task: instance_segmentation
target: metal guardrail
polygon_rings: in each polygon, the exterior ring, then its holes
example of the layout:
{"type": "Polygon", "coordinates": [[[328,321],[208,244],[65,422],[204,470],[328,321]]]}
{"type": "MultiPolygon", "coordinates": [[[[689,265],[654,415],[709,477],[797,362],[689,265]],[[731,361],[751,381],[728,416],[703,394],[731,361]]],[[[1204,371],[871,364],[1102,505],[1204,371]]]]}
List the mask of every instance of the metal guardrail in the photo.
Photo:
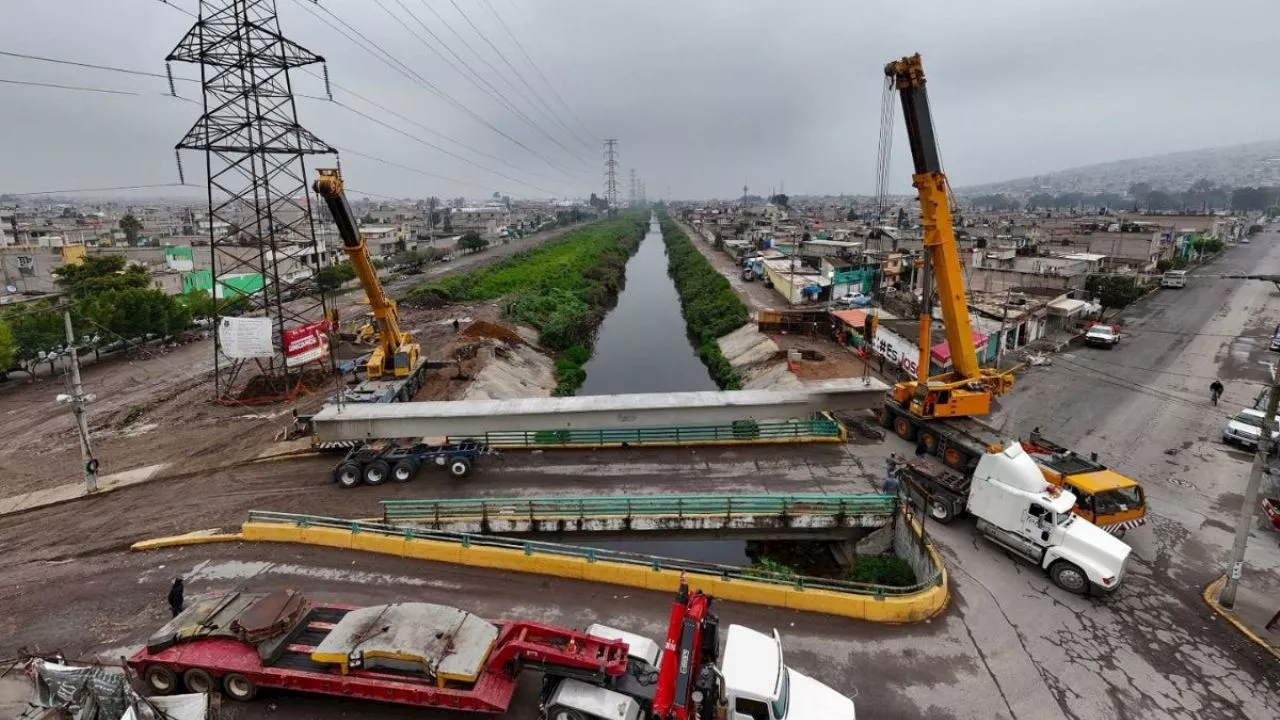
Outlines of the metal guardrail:
{"type": "Polygon", "coordinates": [[[658,570],[684,571],[718,576],[721,580],[738,580],[758,582],[798,590],[813,589],[877,597],[910,595],[941,584],[944,576],[941,567],[931,577],[922,579],[911,586],[899,587],[797,575],[786,575],[748,568],[547,542],[527,541],[496,536],[405,528],[382,523],[375,523],[307,515],[264,511],[249,511],[249,522],[280,524],[301,527],[322,527],[348,531],[354,534],[371,533],[410,540],[419,539],[459,544],[463,547],[489,547],[520,551],[527,556],[541,555],[584,559],[588,562],[607,561],[658,570]]]}
{"type": "Polygon", "coordinates": [[[603,517],[672,516],[803,516],[844,517],[858,515],[891,515],[897,507],[896,497],[888,495],[840,495],[797,494],[793,495],[685,495],[624,498],[608,497],[566,497],[389,500],[381,501],[384,522],[426,520],[438,522],[468,518],[582,519],[603,517]]]}
{"type": "Polygon", "coordinates": [[[842,429],[839,423],[827,416],[802,420],[757,421],[743,420],[717,425],[671,426],[637,428],[575,429],[557,429],[522,431],[487,431],[482,437],[448,438],[449,443],[464,439],[475,440],[496,447],[590,446],[664,444],[686,444],[724,442],[746,442],[793,441],[816,438],[842,438],[842,429]]]}

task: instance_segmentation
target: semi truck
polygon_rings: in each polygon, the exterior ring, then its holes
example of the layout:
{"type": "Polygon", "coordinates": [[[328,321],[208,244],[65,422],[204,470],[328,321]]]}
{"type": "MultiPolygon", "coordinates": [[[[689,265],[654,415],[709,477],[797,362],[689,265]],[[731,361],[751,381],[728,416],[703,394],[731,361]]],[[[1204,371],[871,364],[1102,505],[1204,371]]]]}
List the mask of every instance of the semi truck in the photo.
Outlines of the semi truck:
{"type": "Polygon", "coordinates": [[[1072,593],[1113,592],[1122,582],[1131,548],[1115,536],[1103,531],[1073,511],[1078,499],[1068,490],[1049,482],[1022,443],[1011,442],[983,454],[972,473],[962,475],[925,460],[905,463],[898,469],[908,496],[919,506],[927,508],[930,515],[937,518],[942,507],[946,522],[965,512],[977,518],[976,530],[992,541],[1040,567],[1056,585],[1072,593]]]}
{"type": "Polygon", "coordinates": [[[785,665],[780,637],[729,624],[722,652],[711,596],[690,590],[683,576],[670,611],[665,643],[597,623],[581,631],[524,620],[487,620],[461,609],[418,601],[363,607],[313,602],[292,589],[263,594],[235,592],[197,600],[155,633],[126,663],[156,695],[167,695],[183,687],[192,692],[207,692],[220,688],[234,701],[251,701],[262,691],[280,690],[412,706],[492,714],[507,713],[524,670],[543,676],[538,711],[548,720],[854,720],[854,701],[785,665]]]}

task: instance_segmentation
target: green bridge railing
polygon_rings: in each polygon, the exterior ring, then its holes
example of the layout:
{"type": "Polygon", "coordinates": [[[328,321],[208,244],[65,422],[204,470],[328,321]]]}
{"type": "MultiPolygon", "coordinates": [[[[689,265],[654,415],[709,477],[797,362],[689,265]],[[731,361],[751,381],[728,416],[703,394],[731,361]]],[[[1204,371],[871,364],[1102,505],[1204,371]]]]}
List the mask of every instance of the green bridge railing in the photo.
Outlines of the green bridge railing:
{"type": "Polygon", "coordinates": [[[560,429],[486,432],[483,436],[449,437],[448,442],[479,441],[492,447],[509,448],[564,446],[671,445],[726,443],[735,442],[748,443],[796,442],[821,440],[836,441],[844,438],[844,428],[835,420],[825,415],[804,420],[789,420],[767,421],[742,420],[718,425],[665,426],[657,427],[592,429],[560,429]]]}
{"type": "Polygon", "coordinates": [[[580,558],[590,562],[605,561],[645,567],[655,570],[672,570],[715,575],[724,580],[745,580],[792,588],[797,590],[820,589],[876,597],[914,594],[942,583],[944,575],[941,567],[911,586],[892,586],[787,574],[763,570],[554,543],[521,540],[497,536],[406,528],[385,524],[297,514],[260,511],[249,511],[249,522],[281,524],[298,527],[324,527],[349,531],[354,534],[371,533],[410,540],[417,539],[456,543],[464,547],[491,547],[518,550],[529,556],[539,555],[580,558]]]}
{"type": "Polygon", "coordinates": [[[604,517],[668,516],[805,516],[841,517],[892,514],[897,506],[896,497],[889,495],[841,495],[796,494],[792,495],[684,495],[623,498],[617,497],[567,497],[381,500],[384,522],[423,521],[441,522],[466,518],[533,519],[582,519],[604,517]]]}

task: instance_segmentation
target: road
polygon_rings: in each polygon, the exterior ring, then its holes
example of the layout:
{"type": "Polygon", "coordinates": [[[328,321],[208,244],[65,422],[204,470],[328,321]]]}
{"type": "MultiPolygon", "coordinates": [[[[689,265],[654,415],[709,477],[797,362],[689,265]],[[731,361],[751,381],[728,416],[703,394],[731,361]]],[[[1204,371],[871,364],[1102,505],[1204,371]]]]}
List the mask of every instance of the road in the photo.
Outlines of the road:
{"type": "MultiPolygon", "coordinates": [[[[1272,285],[1195,279],[1185,290],[1155,293],[1124,318],[1125,340],[1114,352],[1073,348],[1024,376],[995,419],[1017,435],[1039,424],[1048,436],[1099,453],[1103,460],[1144,481],[1152,508],[1152,524],[1128,536],[1136,555],[1124,587],[1106,599],[1077,598],[1054,588],[1040,572],[975,537],[970,521],[929,528],[951,567],[954,601],[944,616],[916,626],[884,627],[783,611],[724,604],[724,620],[782,631],[792,664],[847,693],[857,690],[861,718],[1267,718],[1280,717],[1280,673],[1275,662],[1214,617],[1199,599],[1199,590],[1221,570],[1249,457],[1217,443],[1225,415],[1251,400],[1267,371],[1259,365],[1275,312],[1272,285]],[[1208,405],[1207,384],[1220,373],[1228,387],[1223,406],[1208,405]]],[[[121,552],[128,541],[150,534],[235,524],[250,507],[355,516],[375,514],[379,497],[646,494],[678,492],[860,492],[877,480],[889,451],[910,449],[893,437],[881,442],[859,440],[843,446],[511,454],[462,485],[429,474],[408,485],[341,491],[325,481],[327,460],[257,465],[173,478],[64,506],[7,518],[0,526],[0,570],[9,582],[0,588],[0,658],[26,642],[81,653],[115,654],[136,644],[163,619],[163,593],[172,574],[193,576],[192,592],[292,585],[328,598],[342,596],[362,603],[397,597],[437,599],[488,614],[520,615],[580,626],[597,619],[658,634],[669,598],[637,591],[293,547],[194,548],[145,556],[121,552]]],[[[280,697],[276,703],[234,708],[232,718],[361,717],[368,709],[339,702],[280,697]]],[[[1206,270],[1280,271],[1280,243],[1271,234],[1238,248],[1206,270]]],[[[1259,532],[1251,544],[1250,572],[1274,574],[1280,560],[1275,536],[1259,532]]]]}

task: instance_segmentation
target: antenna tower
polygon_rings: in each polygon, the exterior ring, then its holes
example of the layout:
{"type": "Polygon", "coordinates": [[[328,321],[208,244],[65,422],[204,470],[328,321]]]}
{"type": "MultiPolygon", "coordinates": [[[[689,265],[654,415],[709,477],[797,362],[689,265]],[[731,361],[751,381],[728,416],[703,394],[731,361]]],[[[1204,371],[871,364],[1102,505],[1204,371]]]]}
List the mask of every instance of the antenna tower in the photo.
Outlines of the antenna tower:
{"type": "MultiPolygon", "coordinates": [[[[322,58],[281,35],[275,0],[200,0],[197,21],[165,60],[199,64],[203,94],[203,114],[176,146],[176,150],[204,150],[208,192],[207,230],[211,262],[208,274],[194,273],[196,286],[206,289],[214,299],[215,399],[287,399],[301,390],[300,356],[286,357],[286,332],[327,318],[324,298],[309,288],[327,253],[324,244],[317,244],[309,200],[304,156],[336,152],[298,123],[289,70],[323,62],[322,58]],[[271,321],[271,348],[245,349],[245,344],[223,336],[222,315],[247,302],[251,311],[262,311],[271,321]],[[262,380],[255,381],[245,364],[251,360],[262,380]]],[[[327,334],[315,333],[315,341],[327,350],[327,334]]],[[[326,352],[318,359],[331,363],[326,352]]]]}

